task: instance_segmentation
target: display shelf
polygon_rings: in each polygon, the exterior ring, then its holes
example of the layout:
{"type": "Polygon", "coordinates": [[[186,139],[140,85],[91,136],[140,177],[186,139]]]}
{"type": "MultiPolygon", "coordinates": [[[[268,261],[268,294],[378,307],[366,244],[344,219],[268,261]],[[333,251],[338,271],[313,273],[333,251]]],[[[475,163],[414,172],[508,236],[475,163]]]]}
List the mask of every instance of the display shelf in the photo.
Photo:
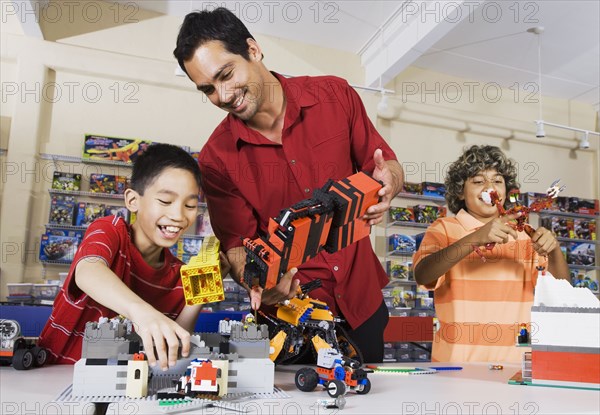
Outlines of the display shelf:
{"type": "Polygon", "coordinates": [[[584,214],[568,212],[557,211],[547,210],[542,210],[538,212],[530,212],[532,213],[536,213],[540,215],[545,217],[550,216],[558,216],[574,218],[595,219],[600,219],[599,215],[584,214]]]}
{"type": "Polygon", "coordinates": [[[423,223],[407,221],[395,221],[386,225],[387,228],[396,227],[404,227],[423,228],[427,228],[432,224],[428,223],[423,223]]]}
{"type": "Polygon", "coordinates": [[[42,260],[41,263],[45,265],[63,265],[70,266],[72,262],[73,261],[54,260],[42,260]]]}
{"type": "Polygon", "coordinates": [[[600,266],[581,265],[572,264],[568,264],[568,267],[572,269],[591,270],[600,270],[600,266]]]}
{"type": "Polygon", "coordinates": [[[401,199],[411,199],[418,200],[431,201],[441,203],[445,203],[446,201],[444,197],[438,196],[430,196],[408,193],[407,193],[402,192],[398,194],[394,197],[401,199]]]}
{"type": "Polygon", "coordinates": [[[561,242],[573,242],[588,243],[592,243],[597,245],[600,244],[600,241],[594,240],[581,239],[571,238],[560,237],[556,237],[557,240],[561,242]]]}
{"type": "Polygon", "coordinates": [[[64,225],[49,223],[44,225],[46,229],[53,229],[70,230],[74,230],[83,231],[87,230],[87,226],[64,225]]]}
{"type": "Polygon", "coordinates": [[[83,191],[70,191],[54,189],[47,189],[51,195],[59,194],[57,195],[68,195],[76,197],[86,197],[102,199],[113,199],[124,200],[124,194],[115,194],[99,193],[83,191]]]}
{"type": "Polygon", "coordinates": [[[411,256],[417,251],[411,250],[396,250],[392,251],[388,251],[386,255],[386,257],[390,256],[397,257],[402,257],[411,256]]]}
{"type": "Polygon", "coordinates": [[[395,285],[414,286],[419,285],[416,281],[412,280],[390,280],[388,284],[389,285],[395,285]]]}
{"type": "Polygon", "coordinates": [[[90,159],[80,157],[72,156],[59,155],[44,153],[40,153],[40,158],[46,160],[58,161],[74,163],[81,163],[90,164],[105,165],[125,167],[132,168],[134,163],[128,163],[120,161],[112,160],[90,159]]]}

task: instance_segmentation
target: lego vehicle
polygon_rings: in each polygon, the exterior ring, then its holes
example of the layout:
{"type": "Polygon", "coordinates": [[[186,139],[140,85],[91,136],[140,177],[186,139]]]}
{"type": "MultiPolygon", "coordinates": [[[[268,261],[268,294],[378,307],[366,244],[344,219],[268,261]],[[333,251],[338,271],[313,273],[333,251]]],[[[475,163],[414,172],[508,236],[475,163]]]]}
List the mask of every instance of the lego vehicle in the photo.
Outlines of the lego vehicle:
{"type": "Polygon", "coordinates": [[[227,378],[227,368],[217,367],[224,362],[213,361],[208,359],[197,358],[191,361],[184,374],[175,382],[175,391],[179,393],[182,391],[187,396],[193,397],[199,394],[211,394],[223,396],[222,380],[227,378]]]}
{"type": "Polygon", "coordinates": [[[341,356],[343,355],[333,348],[321,348],[318,352],[317,369],[306,367],[300,369],[296,372],[295,379],[295,383],[297,388],[302,391],[307,392],[313,391],[319,384],[324,386],[328,393],[332,398],[336,398],[345,394],[348,390],[352,390],[359,394],[367,394],[371,388],[371,383],[366,374],[373,371],[361,368],[360,362],[341,356]]]}
{"type": "Polygon", "coordinates": [[[36,346],[36,338],[25,337],[21,335],[21,328],[18,321],[4,319],[0,321],[0,362],[11,364],[16,370],[27,370],[33,367],[40,367],[44,365],[47,359],[47,353],[46,349],[36,346]]]}
{"type": "Polygon", "coordinates": [[[278,217],[269,219],[267,234],[256,239],[244,238],[243,243],[247,255],[244,273],[244,281],[251,287],[273,288],[284,273],[316,256],[323,250],[333,253],[369,235],[371,230],[368,222],[362,219],[369,207],[379,202],[378,192],[382,187],[382,183],[361,172],[337,182],[330,180],[320,189],[315,190],[312,198],[304,200],[282,211],[278,217]]]}

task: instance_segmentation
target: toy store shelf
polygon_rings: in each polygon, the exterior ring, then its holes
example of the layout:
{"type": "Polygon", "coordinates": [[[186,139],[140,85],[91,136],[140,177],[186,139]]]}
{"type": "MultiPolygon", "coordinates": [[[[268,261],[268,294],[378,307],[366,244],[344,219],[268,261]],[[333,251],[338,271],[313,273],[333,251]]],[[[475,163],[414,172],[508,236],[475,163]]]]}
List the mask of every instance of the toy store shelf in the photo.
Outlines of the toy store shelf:
{"type": "Polygon", "coordinates": [[[384,332],[384,342],[431,342],[433,339],[433,317],[403,317],[391,316],[384,332]]]}
{"type": "Polygon", "coordinates": [[[600,219],[600,216],[596,215],[567,212],[548,210],[543,210],[537,213],[541,216],[560,216],[574,218],[596,219],[600,219]]]}
{"type": "Polygon", "coordinates": [[[113,160],[91,159],[86,159],[79,157],[73,156],[57,155],[44,153],[40,153],[40,157],[41,159],[66,162],[77,163],[95,164],[108,165],[126,167],[132,168],[134,164],[120,161],[113,160]]]}
{"type": "Polygon", "coordinates": [[[71,230],[84,231],[88,229],[87,228],[86,226],[63,225],[57,224],[46,224],[45,227],[47,229],[52,229],[71,230]]]}
{"type": "Polygon", "coordinates": [[[396,221],[392,222],[387,225],[388,228],[393,227],[409,227],[422,228],[426,228],[430,226],[430,223],[422,223],[407,221],[396,221]]]}
{"type": "Polygon", "coordinates": [[[73,261],[55,260],[42,260],[44,261],[39,261],[43,264],[57,265],[61,265],[70,266],[72,262],[73,261]]]}
{"type": "Polygon", "coordinates": [[[568,263],[568,267],[572,269],[591,270],[600,270],[600,266],[583,265],[569,264],[568,263]]]}
{"type": "Polygon", "coordinates": [[[201,235],[186,234],[182,236],[187,239],[201,240],[205,239],[205,237],[207,236],[201,235]]]}
{"type": "Polygon", "coordinates": [[[59,195],[82,196],[94,198],[107,199],[118,199],[123,200],[125,195],[121,194],[114,194],[100,193],[81,191],[66,191],[55,189],[47,189],[51,195],[59,194],[59,195]]]}
{"type": "Polygon", "coordinates": [[[444,197],[438,196],[429,196],[416,194],[400,192],[397,196],[396,194],[396,198],[400,198],[405,199],[403,198],[419,200],[432,201],[440,203],[445,203],[446,201],[444,197]]]}
{"type": "Polygon", "coordinates": [[[386,256],[388,257],[391,256],[397,256],[402,257],[411,256],[417,251],[411,250],[393,250],[395,251],[391,251],[387,252],[386,256]]]}
{"type": "Polygon", "coordinates": [[[565,242],[572,242],[591,243],[596,244],[596,245],[600,244],[600,242],[596,240],[577,239],[573,238],[558,237],[556,238],[558,241],[565,242]]]}
{"type": "Polygon", "coordinates": [[[392,285],[415,286],[419,284],[412,280],[404,280],[390,279],[390,281],[388,284],[388,286],[392,285]]]}

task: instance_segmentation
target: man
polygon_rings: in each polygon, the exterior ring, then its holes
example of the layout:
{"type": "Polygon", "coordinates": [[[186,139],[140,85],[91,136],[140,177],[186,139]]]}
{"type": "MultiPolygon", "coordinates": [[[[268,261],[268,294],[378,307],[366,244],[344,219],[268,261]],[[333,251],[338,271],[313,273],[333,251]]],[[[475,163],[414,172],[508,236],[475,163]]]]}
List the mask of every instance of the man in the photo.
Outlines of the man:
{"type": "MultiPolygon", "coordinates": [[[[213,133],[200,153],[200,166],[213,228],[231,263],[233,277],[241,283],[245,261],[241,237],[253,237],[266,232],[269,218],[277,215],[280,210],[312,195],[312,190],[321,187],[328,179],[339,180],[363,169],[385,184],[380,192],[381,202],[369,209],[365,218],[371,225],[380,223],[392,199],[402,188],[403,172],[392,151],[372,125],[359,97],[346,81],[335,77],[301,77],[288,79],[267,70],[262,61],[263,55],[261,48],[241,21],[227,9],[220,8],[213,11],[194,12],[187,15],[181,28],[174,53],[180,65],[202,93],[215,105],[229,113],[213,133]]],[[[310,294],[328,303],[332,310],[345,318],[352,330],[348,333],[361,350],[365,361],[375,362],[383,360],[383,331],[389,317],[380,290],[388,283],[388,278],[366,238],[334,254],[321,253],[317,257],[285,275],[277,286],[261,293],[250,289],[253,309],[263,303],[269,305],[293,297],[299,284],[319,278],[324,285],[310,294]]]]}

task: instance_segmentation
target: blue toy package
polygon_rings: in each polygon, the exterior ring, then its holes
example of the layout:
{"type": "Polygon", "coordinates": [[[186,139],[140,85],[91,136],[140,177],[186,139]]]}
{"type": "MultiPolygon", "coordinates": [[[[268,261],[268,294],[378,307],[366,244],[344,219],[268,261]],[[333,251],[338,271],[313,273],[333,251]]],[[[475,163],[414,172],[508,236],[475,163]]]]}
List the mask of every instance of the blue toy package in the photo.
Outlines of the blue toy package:
{"type": "Polygon", "coordinates": [[[128,179],[124,176],[118,176],[102,174],[90,174],[90,191],[94,193],[115,194],[123,194],[128,186],[128,179]]]}
{"type": "Polygon", "coordinates": [[[586,242],[582,243],[569,243],[567,246],[567,263],[571,265],[596,266],[595,255],[596,247],[595,243],[589,243],[586,242]]]}
{"type": "Polygon", "coordinates": [[[443,197],[445,196],[446,190],[445,185],[441,183],[429,182],[422,182],[422,193],[424,196],[443,197]]]}
{"type": "Polygon", "coordinates": [[[115,215],[113,216],[124,218],[125,222],[129,222],[129,216],[130,212],[129,211],[126,207],[120,206],[113,206],[107,205],[105,208],[104,216],[108,216],[115,215]]]}
{"type": "Polygon", "coordinates": [[[95,220],[99,218],[104,216],[105,212],[105,205],[101,204],[80,202],[78,205],[76,221],[76,226],[87,226],[95,220]]]}
{"type": "Polygon", "coordinates": [[[58,195],[54,195],[51,199],[51,203],[49,217],[49,223],[59,225],[73,225],[75,202],[75,198],[72,196],[58,195]]]}
{"type": "Polygon", "coordinates": [[[79,244],[79,238],[70,236],[61,236],[44,234],[41,239],[40,252],[40,261],[60,261],[69,262],[73,260],[76,251],[79,244]]]}
{"type": "Polygon", "coordinates": [[[416,250],[416,242],[414,238],[409,235],[397,234],[393,234],[388,237],[388,250],[395,252],[402,252],[411,253],[416,250]]]}

